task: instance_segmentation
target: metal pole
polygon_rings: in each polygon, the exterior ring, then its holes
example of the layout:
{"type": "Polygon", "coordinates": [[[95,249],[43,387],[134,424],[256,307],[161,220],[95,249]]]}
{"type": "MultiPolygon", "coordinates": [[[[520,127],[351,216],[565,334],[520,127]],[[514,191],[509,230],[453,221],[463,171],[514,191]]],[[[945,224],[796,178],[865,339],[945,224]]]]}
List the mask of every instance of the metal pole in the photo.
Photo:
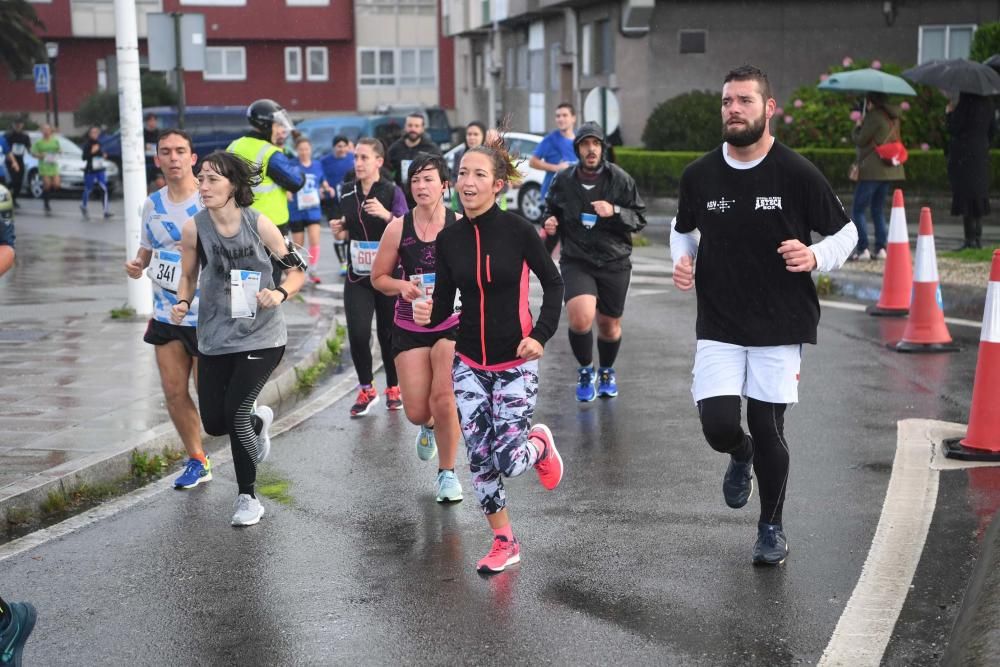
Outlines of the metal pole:
{"type": "Polygon", "coordinates": [[[185,125],[185,108],[186,104],[185,93],[184,72],[182,62],[181,21],[182,13],[178,12],[171,13],[174,24],[175,63],[176,63],[175,73],[177,80],[178,102],[178,127],[183,129],[185,125]]]}
{"type": "MultiPolygon", "coordinates": [[[[118,84],[122,153],[122,182],[124,198],[123,213],[125,219],[126,255],[128,259],[134,258],[139,248],[141,229],[141,209],[146,195],[145,166],[136,7],[135,0],[114,0],[116,44],[116,54],[118,66],[118,84]]],[[[127,279],[128,289],[128,304],[139,316],[152,314],[152,291],[149,279],[144,275],[140,280],[127,279]]]]}
{"type": "MultiPolygon", "coordinates": [[[[51,124],[51,104],[50,93],[46,91],[45,96],[46,124],[51,124]]],[[[50,81],[50,88],[51,86],[51,79],[50,81]]]]}
{"type": "Polygon", "coordinates": [[[59,120],[59,112],[57,90],[56,63],[57,58],[52,58],[50,62],[50,83],[53,105],[54,127],[58,128],[60,123],[59,120]]]}

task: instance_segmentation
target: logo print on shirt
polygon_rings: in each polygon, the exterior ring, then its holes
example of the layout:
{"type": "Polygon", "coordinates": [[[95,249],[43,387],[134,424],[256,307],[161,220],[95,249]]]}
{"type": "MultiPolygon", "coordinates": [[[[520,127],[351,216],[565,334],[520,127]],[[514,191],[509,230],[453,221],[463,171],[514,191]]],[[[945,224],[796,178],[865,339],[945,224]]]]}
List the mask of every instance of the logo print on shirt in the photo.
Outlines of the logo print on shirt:
{"type": "Polygon", "coordinates": [[[706,210],[712,212],[717,212],[721,213],[731,209],[736,200],[727,200],[724,196],[719,199],[706,202],[706,210]]]}
{"type": "Polygon", "coordinates": [[[755,211],[760,209],[769,210],[782,210],[782,199],[779,195],[775,197],[756,197],[755,211]]]}

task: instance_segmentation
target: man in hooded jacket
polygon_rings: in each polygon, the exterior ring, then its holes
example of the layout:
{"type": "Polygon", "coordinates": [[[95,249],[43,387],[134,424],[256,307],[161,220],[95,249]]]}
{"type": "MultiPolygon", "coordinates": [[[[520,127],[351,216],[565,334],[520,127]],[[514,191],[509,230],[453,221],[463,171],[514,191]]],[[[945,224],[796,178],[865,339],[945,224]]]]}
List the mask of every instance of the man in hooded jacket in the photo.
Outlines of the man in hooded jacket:
{"type": "Polygon", "coordinates": [[[632,234],[645,228],[645,205],[631,176],[618,166],[607,161],[607,146],[603,129],[598,123],[587,122],[578,129],[574,141],[574,150],[579,160],[577,165],[559,172],[552,181],[545,200],[547,215],[544,224],[545,234],[561,243],[560,268],[564,282],[570,344],[579,366],[576,396],[579,401],[590,402],[598,396],[613,397],[618,393],[614,365],[620,347],[622,334],[621,324],[631,273],[632,234]],[[595,373],[593,365],[593,322],[597,319],[599,367],[595,373]]]}

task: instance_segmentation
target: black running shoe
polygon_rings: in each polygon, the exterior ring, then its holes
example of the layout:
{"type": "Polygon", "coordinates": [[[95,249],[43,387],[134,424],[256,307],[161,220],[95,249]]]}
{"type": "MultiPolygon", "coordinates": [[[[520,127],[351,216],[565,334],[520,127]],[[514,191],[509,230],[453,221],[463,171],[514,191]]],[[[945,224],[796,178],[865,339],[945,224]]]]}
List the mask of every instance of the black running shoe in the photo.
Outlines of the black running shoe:
{"type": "Polygon", "coordinates": [[[37,615],[34,606],[29,603],[14,602],[10,604],[5,611],[10,617],[6,626],[0,633],[0,665],[11,665],[19,667],[22,663],[21,659],[24,646],[35,624],[37,615]]]}
{"type": "Polygon", "coordinates": [[[746,505],[753,493],[753,478],[752,474],[753,458],[753,441],[746,435],[750,448],[750,457],[746,462],[739,462],[732,456],[723,480],[723,492],[725,501],[728,506],[735,509],[741,508],[746,505]]]}
{"type": "Polygon", "coordinates": [[[785,560],[789,551],[786,539],[781,524],[771,524],[763,522],[758,522],[758,538],[753,549],[752,559],[753,565],[761,565],[774,566],[782,564],[785,560]]]}

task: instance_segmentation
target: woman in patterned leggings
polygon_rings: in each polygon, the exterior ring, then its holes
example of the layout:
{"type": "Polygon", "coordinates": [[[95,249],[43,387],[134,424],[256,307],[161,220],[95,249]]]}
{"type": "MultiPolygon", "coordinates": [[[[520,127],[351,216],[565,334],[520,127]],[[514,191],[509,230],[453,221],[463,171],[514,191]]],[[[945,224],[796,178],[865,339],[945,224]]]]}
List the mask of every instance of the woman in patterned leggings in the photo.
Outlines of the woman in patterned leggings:
{"type": "Polygon", "coordinates": [[[496,140],[469,150],[463,157],[458,174],[457,189],[467,217],[442,230],[437,236],[436,283],[432,301],[413,303],[414,322],[434,327],[451,316],[456,288],[461,294],[462,310],[460,315],[453,372],[456,402],[467,447],[474,490],[494,534],[492,550],[476,565],[481,573],[498,573],[521,559],[519,543],[514,537],[506,508],[507,495],[501,478],[517,476],[533,466],[545,488],[552,490],[562,481],[563,463],[548,428],[541,424],[531,425],[537,393],[538,365],[545,343],[555,332],[560,317],[563,281],[533,226],[518,215],[500,211],[494,198],[518,173],[499,136],[496,140]],[[528,269],[537,276],[545,292],[537,321],[533,323],[528,306],[528,269]]]}

